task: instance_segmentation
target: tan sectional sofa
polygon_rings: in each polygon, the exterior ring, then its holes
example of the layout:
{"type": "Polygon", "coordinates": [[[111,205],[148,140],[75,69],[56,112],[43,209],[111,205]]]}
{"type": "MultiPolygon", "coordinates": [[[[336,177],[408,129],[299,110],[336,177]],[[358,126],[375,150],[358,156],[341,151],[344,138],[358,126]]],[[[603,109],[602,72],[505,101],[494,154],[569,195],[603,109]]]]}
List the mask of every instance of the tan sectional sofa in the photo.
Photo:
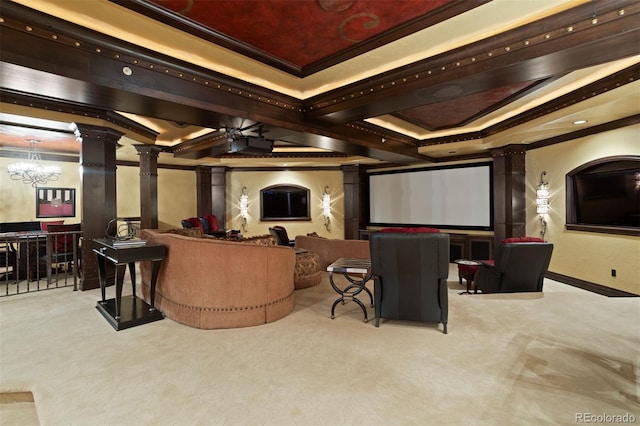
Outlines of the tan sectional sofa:
{"type": "MultiPolygon", "coordinates": [[[[294,274],[295,252],[288,247],[222,240],[181,235],[155,230],[143,229],[140,238],[167,246],[168,251],[160,269],[156,286],[155,305],[165,316],[183,324],[203,329],[233,328],[259,325],[275,321],[289,314],[294,309],[294,274]]],[[[149,300],[150,262],[141,262],[142,290],[144,297],[149,300]]]]}
{"type": "Polygon", "coordinates": [[[361,258],[370,259],[369,240],[356,240],[330,239],[312,236],[299,235],[295,237],[295,248],[302,248],[317,253],[320,257],[320,269],[326,271],[327,266],[339,258],[361,258]]]}

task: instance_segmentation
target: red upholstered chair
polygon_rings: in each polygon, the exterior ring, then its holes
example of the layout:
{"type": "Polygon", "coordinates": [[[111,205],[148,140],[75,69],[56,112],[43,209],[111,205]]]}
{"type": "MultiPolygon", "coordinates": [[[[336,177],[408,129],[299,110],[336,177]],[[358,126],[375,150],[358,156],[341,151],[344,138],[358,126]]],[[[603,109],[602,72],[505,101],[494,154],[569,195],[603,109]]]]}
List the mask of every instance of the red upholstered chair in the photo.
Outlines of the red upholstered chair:
{"type": "Polygon", "coordinates": [[[544,275],[548,269],[554,245],[541,239],[532,237],[504,239],[496,248],[496,254],[493,262],[483,260],[475,276],[475,287],[485,293],[534,292],[542,292],[544,275]]]}
{"type": "Polygon", "coordinates": [[[40,222],[42,232],[43,231],[48,231],[48,226],[51,225],[62,225],[64,222],[64,220],[60,220],[58,221],[44,221],[40,222]]]}
{"type": "Polygon", "coordinates": [[[51,264],[59,266],[64,265],[68,266],[71,265],[78,271],[80,270],[80,264],[79,260],[80,256],[79,240],[81,235],[79,232],[81,229],[81,224],[57,225],[49,224],[47,228],[47,252],[39,254],[38,263],[39,261],[41,271],[46,271],[47,261],[47,256],[50,256],[51,264]]]}

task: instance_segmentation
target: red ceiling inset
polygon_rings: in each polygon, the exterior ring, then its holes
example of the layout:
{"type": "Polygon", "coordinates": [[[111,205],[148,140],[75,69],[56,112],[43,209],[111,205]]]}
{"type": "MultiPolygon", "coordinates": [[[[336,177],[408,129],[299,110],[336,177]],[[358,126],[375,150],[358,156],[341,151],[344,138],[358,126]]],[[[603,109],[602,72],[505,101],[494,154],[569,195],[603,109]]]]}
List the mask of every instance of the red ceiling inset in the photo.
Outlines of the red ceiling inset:
{"type": "Polygon", "coordinates": [[[301,68],[341,52],[359,43],[368,41],[388,31],[449,4],[451,0],[217,0],[151,0],[151,2],[183,15],[201,25],[301,68]]]}
{"type": "Polygon", "coordinates": [[[538,81],[528,81],[470,95],[450,100],[446,100],[400,112],[395,115],[401,118],[432,130],[439,130],[463,125],[496,109],[508,101],[512,101],[523,95],[530,88],[537,85],[538,81]]]}

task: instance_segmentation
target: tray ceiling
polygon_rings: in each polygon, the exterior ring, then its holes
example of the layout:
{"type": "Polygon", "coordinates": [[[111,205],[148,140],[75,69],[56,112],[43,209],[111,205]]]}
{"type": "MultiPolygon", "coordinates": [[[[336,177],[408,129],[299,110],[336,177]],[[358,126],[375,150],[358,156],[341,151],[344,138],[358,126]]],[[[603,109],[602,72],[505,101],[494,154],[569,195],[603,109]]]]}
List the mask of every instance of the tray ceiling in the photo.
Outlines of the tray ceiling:
{"type": "Polygon", "coordinates": [[[487,150],[510,143],[528,144],[576,131],[573,121],[584,117],[590,127],[639,115],[637,96],[640,4],[627,0],[616,3],[552,0],[547,2],[412,0],[223,1],[191,0],[96,0],[89,6],[71,2],[20,0],[28,9],[12,8],[2,26],[18,32],[28,24],[43,38],[55,36],[56,50],[63,43],[88,49],[79,60],[112,60],[118,71],[128,66],[133,75],[113,74],[108,81],[89,73],[80,79],[61,65],[37,63],[38,52],[3,51],[3,74],[20,72],[20,78],[1,78],[4,102],[10,99],[12,112],[51,116],[50,101],[57,105],[59,115],[73,116],[79,105],[90,110],[93,122],[110,122],[114,114],[122,118],[121,125],[132,122],[148,129],[143,135],[126,132],[131,141],[163,143],[176,159],[241,164],[245,157],[226,153],[226,135],[229,127],[275,139],[277,150],[263,161],[332,164],[379,162],[408,164],[488,156],[487,150]],[[603,115],[601,111],[614,90],[618,107],[603,115]],[[34,82],[45,78],[56,84],[38,89],[34,82]],[[60,96],[62,85],[72,90],[60,96]],[[551,131],[546,122],[557,123],[551,131]]]}

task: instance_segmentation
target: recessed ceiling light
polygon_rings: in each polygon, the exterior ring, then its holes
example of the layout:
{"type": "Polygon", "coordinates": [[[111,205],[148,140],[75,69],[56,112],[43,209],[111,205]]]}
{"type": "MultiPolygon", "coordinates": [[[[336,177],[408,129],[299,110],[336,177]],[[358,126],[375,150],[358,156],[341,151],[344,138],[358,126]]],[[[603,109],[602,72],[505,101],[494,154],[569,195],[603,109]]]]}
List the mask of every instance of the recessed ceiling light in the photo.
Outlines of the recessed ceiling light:
{"type": "Polygon", "coordinates": [[[573,122],[574,125],[578,125],[587,123],[589,121],[582,119],[584,120],[577,120],[573,122]]]}

